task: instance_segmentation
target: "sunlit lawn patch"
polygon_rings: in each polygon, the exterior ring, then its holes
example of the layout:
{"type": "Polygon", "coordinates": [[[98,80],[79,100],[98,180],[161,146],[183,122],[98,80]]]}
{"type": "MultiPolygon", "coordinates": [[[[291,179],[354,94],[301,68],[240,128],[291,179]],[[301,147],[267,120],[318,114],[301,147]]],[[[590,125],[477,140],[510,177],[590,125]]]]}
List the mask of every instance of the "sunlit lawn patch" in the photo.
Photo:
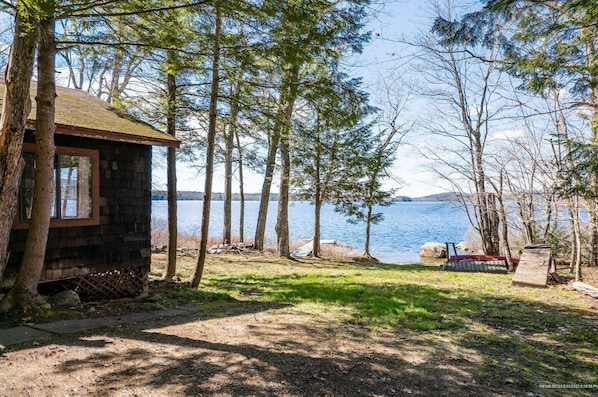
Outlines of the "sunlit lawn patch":
{"type": "MultiPolygon", "coordinates": [[[[226,271],[214,271],[206,274],[203,288],[209,291],[229,294],[240,299],[257,299],[289,305],[328,317],[331,324],[346,322],[372,331],[415,332],[422,342],[440,332],[460,348],[472,349],[483,357],[483,363],[479,369],[480,378],[489,384],[498,385],[504,382],[521,388],[534,387],[542,383],[597,383],[598,363],[593,357],[598,357],[598,322],[595,311],[587,304],[587,300],[574,292],[557,288],[537,289],[512,287],[510,274],[462,273],[443,272],[437,267],[414,265],[395,265],[324,261],[269,261],[265,263],[251,260],[226,271]]],[[[585,395],[593,390],[577,390],[573,394],[585,395]]],[[[544,395],[556,395],[547,390],[543,390],[544,395]]]]}
{"type": "MultiPolygon", "coordinates": [[[[251,258],[215,256],[209,258],[200,290],[213,296],[227,295],[239,301],[258,301],[271,303],[279,307],[291,307],[310,316],[318,316],[331,327],[346,324],[364,331],[363,337],[376,332],[391,332],[416,338],[416,343],[432,347],[441,356],[454,349],[472,355],[471,359],[479,361],[478,375],[480,380],[496,387],[511,385],[517,389],[538,389],[540,384],[598,384],[598,320],[594,302],[569,289],[553,287],[542,289],[512,287],[510,274],[460,273],[441,271],[438,266],[380,264],[375,262],[328,260],[321,259],[292,261],[273,258],[251,258]]],[[[575,389],[569,395],[590,395],[595,389],[575,389]]],[[[558,390],[542,389],[543,396],[559,395],[558,390]]],[[[191,274],[191,269],[180,269],[181,274],[191,274]]],[[[187,266],[193,266],[193,262],[187,261],[187,266]]]]}

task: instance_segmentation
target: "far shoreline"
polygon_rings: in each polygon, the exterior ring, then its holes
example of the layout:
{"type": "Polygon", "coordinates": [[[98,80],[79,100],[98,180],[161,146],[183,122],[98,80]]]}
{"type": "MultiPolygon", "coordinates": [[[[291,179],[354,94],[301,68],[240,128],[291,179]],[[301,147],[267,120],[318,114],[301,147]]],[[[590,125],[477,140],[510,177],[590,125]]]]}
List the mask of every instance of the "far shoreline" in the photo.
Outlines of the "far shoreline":
{"type": "MultiPolygon", "coordinates": [[[[456,201],[458,198],[455,193],[441,193],[439,194],[429,195],[420,197],[398,196],[392,197],[390,201],[393,202],[449,202],[456,201]]],[[[203,192],[191,191],[177,191],[177,201],[202,201],[204,196],[203,192]]],[[[168,199],[167,191],[163,190],[152,190],[151,195],[151,199],[154,201],[163,201],[168,199]]],[[[244,193],[244,201],[261,201],[261,193],[257,193],[244,193]]],[[[224,193],[216,192],[211,195],[211,201],[224,201],[224,193]]],[[[231,197],[232,201],[240,201],[241,197],[239,193],[233,193],[231,197]]],[[[278,193],[271,193],[268,201],[278,201],[278,193]]],[[[291,199],[291,201],[303,201],[301,200],[297,200],[291,199]]]]}

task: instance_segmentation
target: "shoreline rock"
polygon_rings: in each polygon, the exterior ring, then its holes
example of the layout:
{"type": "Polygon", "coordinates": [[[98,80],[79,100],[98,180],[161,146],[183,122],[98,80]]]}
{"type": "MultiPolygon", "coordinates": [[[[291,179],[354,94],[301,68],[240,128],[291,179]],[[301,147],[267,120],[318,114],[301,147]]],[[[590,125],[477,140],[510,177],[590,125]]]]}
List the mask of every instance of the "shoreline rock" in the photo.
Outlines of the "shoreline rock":
{"type": "Polygon", "coordinates": [[[447,249],[445,243],[431,242],[427,242],[420,248],[420,258],[447,258],[447,249]]]}

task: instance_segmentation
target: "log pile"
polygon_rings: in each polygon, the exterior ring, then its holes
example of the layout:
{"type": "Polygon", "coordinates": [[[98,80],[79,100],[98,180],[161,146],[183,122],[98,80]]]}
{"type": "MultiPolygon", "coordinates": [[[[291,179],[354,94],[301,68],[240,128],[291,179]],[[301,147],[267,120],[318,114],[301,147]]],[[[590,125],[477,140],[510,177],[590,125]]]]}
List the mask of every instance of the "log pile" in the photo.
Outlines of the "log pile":
{"type": "Polygon", "coordinates": [[[598,299],[598,288],[595,287],[591,285],[581,282],[574,282],[572,285],[574,289],[578,290],[584,294],[598,299]]]}

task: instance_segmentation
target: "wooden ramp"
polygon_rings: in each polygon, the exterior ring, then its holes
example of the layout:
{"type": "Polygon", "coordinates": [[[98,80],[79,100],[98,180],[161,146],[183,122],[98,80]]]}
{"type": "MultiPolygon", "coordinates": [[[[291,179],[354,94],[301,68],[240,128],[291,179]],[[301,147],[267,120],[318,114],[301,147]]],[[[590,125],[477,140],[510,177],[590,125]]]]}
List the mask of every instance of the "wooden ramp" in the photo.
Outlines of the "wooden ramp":
{"type": "Polygon", "coordinates": [[[527,286],[545,288],[547,284],[549,270],[551,262],[551,245],[533,245],[525,247],[512,280],[512,285],[523,286],[527,286]]]}

